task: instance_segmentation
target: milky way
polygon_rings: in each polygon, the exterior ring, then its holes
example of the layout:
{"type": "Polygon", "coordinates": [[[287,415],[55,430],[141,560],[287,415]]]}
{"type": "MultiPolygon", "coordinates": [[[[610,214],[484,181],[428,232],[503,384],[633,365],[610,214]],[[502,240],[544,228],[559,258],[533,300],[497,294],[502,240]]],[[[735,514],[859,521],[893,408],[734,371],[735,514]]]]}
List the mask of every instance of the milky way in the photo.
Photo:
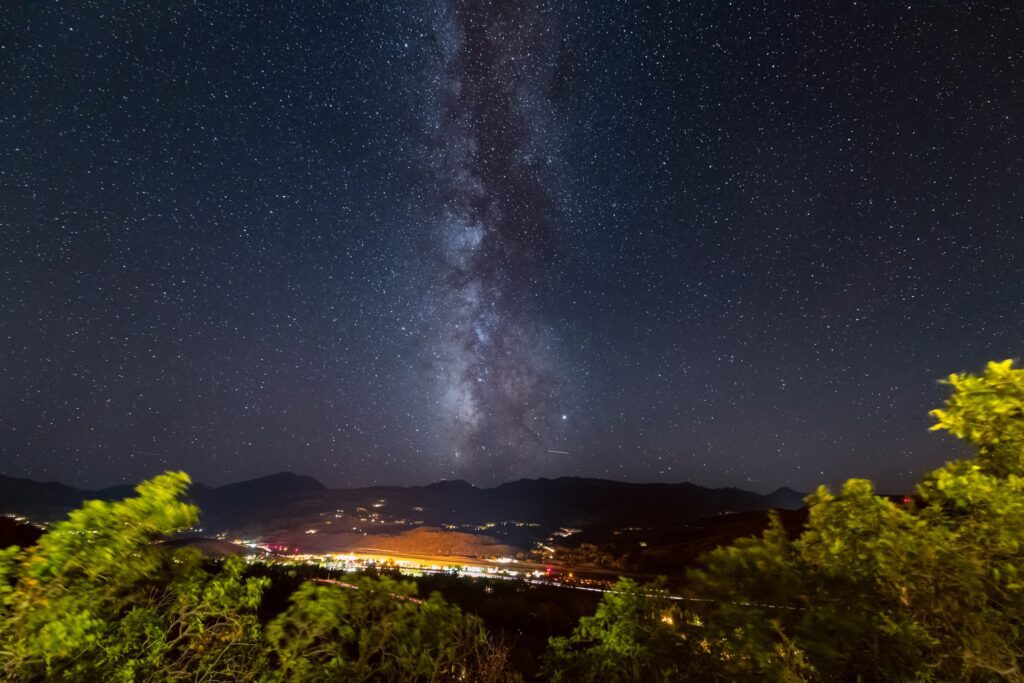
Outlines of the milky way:
{"type": "Polygon", "coordinates": [[[900,491],[956,453],[954,441],[929,433],[927,412],[945,396],[937,378],[1023,353],[1024,81],[1024,10],[1019,2],[930,2],[467,0],[94,2],[0,1],[0,473],[99,487],[180,467],[210,485],[290,469],[334,485],[417,484],[458,476],[483,485],[510,478],[570,475],[799,491],[861,475],[900,491]]]}
{"type": "Polygon", "coordinates": [[[439,402],[455,469],[501,478],[532,464],[549,446],[549,425],[558,410],[557,388],[552,370],[554,336],[535,315],[535,291],[543,286],[551,239],[552,202],[544,182],[554,161],[549,100],[556,73],[555,15],[524,3],[458,3],[438,10],[431,80],[435,87],[433,129],[431,229],[440,280],[428,304],[436,308],[436,322],[428,340],[441,398],[439,402]]]}

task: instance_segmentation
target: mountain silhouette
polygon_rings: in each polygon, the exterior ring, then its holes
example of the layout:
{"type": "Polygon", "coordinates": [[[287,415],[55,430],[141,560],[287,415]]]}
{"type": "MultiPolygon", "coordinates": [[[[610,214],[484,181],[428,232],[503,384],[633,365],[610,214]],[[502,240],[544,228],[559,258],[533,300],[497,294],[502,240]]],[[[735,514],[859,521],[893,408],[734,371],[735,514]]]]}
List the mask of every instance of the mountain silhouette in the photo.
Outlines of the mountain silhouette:
{"type": "MultiPolygon", "coordinates": [[[[774,509],[800,509],[804,495],[784,487],[766,495],[735,488],[706,488],[690,483],[631,483],[601,479],[573,477],[522,479],[483,489],[461,480],[442,481],[422,486],[378,486],[348,489],[330,489],[312,477],[285,472],[216,487],[194,484],[187,495],[201,510],[204,533],[235,531],[256,533],[299,527],[330,515],[347,515],[361,520],[374,513],[379,530],[398,520],[425,526],[468,527],[515,523],[546,531],[563,527],[642,526],[662,527],[713,515],[774,509]]],[[[88,499],[115,500],[131,495],[131,487],[119,486],[98,490],[82,490],[56,482],[43,482],[0,476],[0,513],[19,514],[44,522],[59,518],[88,499]]]]}

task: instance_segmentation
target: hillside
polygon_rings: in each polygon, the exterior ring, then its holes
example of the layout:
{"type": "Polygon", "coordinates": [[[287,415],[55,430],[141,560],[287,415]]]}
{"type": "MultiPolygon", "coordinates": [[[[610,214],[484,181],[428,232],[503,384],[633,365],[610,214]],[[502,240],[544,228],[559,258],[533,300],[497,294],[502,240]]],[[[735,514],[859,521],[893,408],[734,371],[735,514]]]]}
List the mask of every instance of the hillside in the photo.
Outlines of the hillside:
{"type": "MultiPolygon", "coordinates": [[[[600,545],[614,554],[649,567],[663,566],[660,549],[672,547],[688,557],[720,540],[760,529],[766,509],[796,509],[802,506],[802,494],[784,488],[766,495],[734,488],[712,489],[690,484],[639,484],[587,478],[523,479],[484,489],[462,481],[445,481],[425,486],[331,489],[309,477],[285,472],[218,487],[195,484],[188,495],[202,510],[201,527],[203,536],[275,543],[299,552],[340,552],[363,546],[414,553],[490,556],[512,554],[548,547],[572,548],[584,542],[600,545]]],[[[87,499],[114,499],[126,496],[131,490],[123,486],[89,492],[61,484],[0,477],[0,513],[17,514],[42,522],[58,518],[87,499]]]]}

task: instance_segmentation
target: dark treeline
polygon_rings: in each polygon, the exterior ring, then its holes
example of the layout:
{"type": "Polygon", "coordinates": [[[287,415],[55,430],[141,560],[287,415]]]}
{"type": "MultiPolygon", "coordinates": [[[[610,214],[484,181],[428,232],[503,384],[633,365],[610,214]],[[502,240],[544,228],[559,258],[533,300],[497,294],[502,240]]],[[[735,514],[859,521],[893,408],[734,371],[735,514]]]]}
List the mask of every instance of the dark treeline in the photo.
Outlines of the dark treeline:
{"type": "Polygon", "coordinates": [[[876,494],[869,481],[851,480],[836,494],[823,487],[808,497],[808,522],[796,536],[776,520],[765,533],[711,551],[683,578],[689,600],[671,600],[663,580],[643,586],[624,578],[602,598],[516,584],[494,585],[439,576],[410,582],[389,575],[326,577],[312,570],[246,564],[240,559],[206,560],[195,550],[161,542],[197,522],[199,511],[183,499],[190,481],[183,473],[167,473],[139,485],[136,496],[117,502],[91,501],[26,545],[0,551],[0,670],[8,681],[512,681],[516,680],[585,681],[1024,681],[1024,373],[1007,362],[989,364],[982,375],[951,375],[951,395],[932,428],[952,433],[976,449],[975,457],[950,463],[926,475],[914,495],[898,502],[876,494]]]}

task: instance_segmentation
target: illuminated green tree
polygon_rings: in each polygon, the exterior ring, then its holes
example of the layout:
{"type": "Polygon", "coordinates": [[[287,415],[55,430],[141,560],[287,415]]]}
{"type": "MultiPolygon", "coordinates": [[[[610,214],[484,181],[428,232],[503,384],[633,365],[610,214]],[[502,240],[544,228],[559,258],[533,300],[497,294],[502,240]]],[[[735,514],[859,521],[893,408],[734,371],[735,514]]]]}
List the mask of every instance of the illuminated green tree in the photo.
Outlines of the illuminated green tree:
{"type": "Polygon", "coordinates": [[[951,681],[1024,680],[1021,669],[1024,646],[1024,473],[1024,373],[1008,362],[990,363],[982,375],[952,375],[947,381],[954,391],[943,409],[932,412],[938,421],[934,428],[947,430],[979,448],[978,458],[952,462],[926,476],[914,499],[899,504],[877,495],[868,481],[850,480],[836,496],[823,487],[808,497],[809,520],[803,534],[791,542],[777,524],[761,538],[747,540],[707,555],[704,569],[693,574],[696,592],[718,599],[718,607],[707,614],[708,638],[728,677],[740,679],[887,681],[951,681]]]}
{"type": "Polygon", "coordinates": [[[978,456],[971,463],[985,473],[1003,478],[1024,475],[1024,370],[1014,368],[1011,359],[1001,362],[990,362],[981,376],[952,374],[945,381],[954,391],[943,408],[930,412],[938,420],[931,430],[945,430],[978,448],[978,456]]]}
{"type": "Polygon", "coordinates": [[[487,656],[494,653],[478,620],[449,605],[436,593],[425,600],[417,599],[415,584],[385,577],[378,579],[358,577],[337,585],[307,582],[292,595],[290,607],[268,625],[267,636],[271,650],[279,664],[279,679],[286,681],[417,681],[506,680],[506,676],[487,656]]]}
{"type": "Polygon", "coordinates": [[[662,582],[642,585],[622,577],[602,600],[594,616],[584,617],[569,637],[552,638],[544,659],[544,671],[553,683],[619,683],[677,681],[687,667],[693,642],[685,638],[685,616],[672,604],[662,582]]]}
{"type": "Polygon", "coordinates": [[[22,681],[352,681],[471,681],[486,683],[515,680],[507,671],[507,650],[493,642],[475,617],[467,616],[435,594],[423,601],[415,597],[415,584],[358,577],[345,587],[306,582],[291,599],[291,606],[264,629],[257,617],[268,579],[248,577],[246,563],[237,557],[215,563],[204,559],[193,549],[177,549],[164,541],[171,535],[196,524],[199,510],[181,499],[190,480],[182,473],[167,473],[139,485],[136,497],[117,502],[91,501],[42,535],[36,547],[0,551],[0,670],[5,680],[22,681]]]}
{"type": "Polygon", "coordinates": [[[231,560],[214,573],[204,569],[200,556],[193,550],[175,550],[161,543],[169,535],[195,524],[199,510],[180,499],[190,480],[182,473],[168,473],[139,485],[136,497],[117,502],[91,501],[41,536],[37,546],[21,551],[11,548],[0,558],[0,578],[4,613],[0,625],[0,663],[9,680],[191,680],[212,669],[221,673],[212,680],[252,680],[259,657],[259,628],[255,614],[266,580],[243,578],[241,561],[231,560]]]}
{"type": "Polygon", "coordinates": [[[850,479],[836,495],[823,486],[807,498],[809,518],[803,533],[792,540],[775,517],[762,537],[745,539],[705,555],[702,568],[690,573],[692,594],[710,605],[698,619],[658,627],[654,617],[664,606],[633,585],[605,596],[595,618],[585,619],[569,639],[553,639],[546,660],[551,680],[850,681],[1024,681],[1024,372],[1008,361],[989,364],[982,375],[952,375],[946,381],[953,391],[944,408],[931,412],[938,422],[932,429],[946,430],[978,448],[977,458],[951,462],[926,476],[915,496],[899,502],[877,495],[869,481],[850,479]]]}

